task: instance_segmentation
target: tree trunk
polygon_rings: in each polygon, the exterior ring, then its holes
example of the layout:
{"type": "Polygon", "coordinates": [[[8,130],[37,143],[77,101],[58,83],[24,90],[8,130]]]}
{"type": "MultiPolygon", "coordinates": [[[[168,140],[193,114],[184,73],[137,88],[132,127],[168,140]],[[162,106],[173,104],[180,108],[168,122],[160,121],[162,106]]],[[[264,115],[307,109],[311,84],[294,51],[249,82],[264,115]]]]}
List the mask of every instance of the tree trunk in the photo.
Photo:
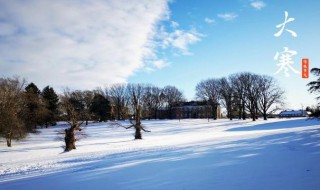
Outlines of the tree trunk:
{"type": "Polygon", "coordinates": [[[252,114],[252,121],[256,121],[256,115],[255,108],[253,108],[251,112],[252,112],[251,116],[252,114]]]}
{"type": "Polygon", "coordinates": [[[243,104],[242,109],[242,119],[245,120],[246,120],[246,116],[245,107],[243,104]]]}
{"type": "Polygon", "coordinates": [[[10,147],[11,147],[12,135],[13,134],[9,133],[6,135],[7,146],[10,147]]]}
{"type": "Polygon", "coordinates": [[[72,127],[68,129],[65,129],[65,142],[66,148],[65,146],[65,151],[70,151],[74,149],[76,149],[75,144],[76,139],[75,138],[75,127],[72,127]]]}
{"type": "Polygon", "coordinates": [[[267,120],[267,114],[265,113],[263,114],[264,120],[267,120]]]}
{"type": "Polygon", "coordinates": [[[227,115],[231,122],[232,118],[232,113],[230,112],[232,112],[230,107],[231,107],[229,104],[229,108],[227,110],[227,115]]]}
{"type": "Polygon", "coordinates": [[[141,130],[141,123],[140,119],[141,119],[140,113],[140,109],[137,107],[135,110],[136,114],[135,112],[135,139],[142,139],[141,130]]]}
{"type": "Polygon", "coordinates": [[[135,128],[135,139],[142,139],[141,131],[140,126],[138,127],[137,125],[135,128]]]}
{"type": "Polygon", "coordinates": [[[217,106],[215,105],[213,105],[212,108],[213,119],[216,120],[217,120],[217,106]]]}
{"type": "Polygon", "coordinates": [[[121,120],[121,115],[120,111],[117,111],[117,119],[118,121],[121,120]]]}

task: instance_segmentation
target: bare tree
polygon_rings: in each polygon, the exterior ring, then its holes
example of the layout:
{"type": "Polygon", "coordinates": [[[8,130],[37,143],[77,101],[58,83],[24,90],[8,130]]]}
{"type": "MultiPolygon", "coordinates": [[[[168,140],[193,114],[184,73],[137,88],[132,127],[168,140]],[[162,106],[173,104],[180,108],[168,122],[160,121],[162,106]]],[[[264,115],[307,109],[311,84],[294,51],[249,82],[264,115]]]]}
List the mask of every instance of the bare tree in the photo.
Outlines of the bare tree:
{"type": "Polygon", "coordinates": [[[234,91],[232,87],[231,80],[227,78],[224,77],[220,79],[220,91],[222,103],[225,108],[226,108],[227,112],[227,116],[231,121],[233,117],[232,113],[233,109],[234,91]]]}
{"type": "Polygon", "coordinates": [[[162,99],[162,90],[159,88],[155,86],[151,85],[146,85],[145,88],[145,92],[143,96],[144,108],[145,111],[148,118],[149,119],[153,118],[156,119],[157,117],[157,112],[158,110],[161,105],[162,99]]]}
{"type": "Polygon", "coordinates": [[[110,97],[111,103],[113,106],[114,111],[115,113],[115,117],[117,120],[121,120],[125,119],[127,110],[128,99],[127,96],[127,86],[124,84],[115,84],[106,89],[107,93],[110,97]]]}
{"type": "Polygon", "coordinates": [[[23,93],[23,89],[26,83],[25,80],[21,80],[17,77],[13,78],[0,78],[0,131],[0,135],[6,139],[7,145],[10,148],[12,144],[12,139],[20,139],[25,137],[27,133],[27,128],[23,121],[23,98],[22,100],[23,93]]]}
{"type": "Polygon", "coordinates": [[[201,82],[197,84],[196,89],[196,97],[201,100],[208,102],[212,109],[212,116],[215,121],[217,118],[217,111],[221,97],[220,87],[220,83],[218,79],[208,79],[206,80],[201,82]]]}
{"type": "Polygon", "coordinates": [[[184,101],[184,97],[182,92],[180,90],[173,86],[166,86],[165,88],[164,86],[163,92],[167,105],[169,112],[169,118],[172,118],[172,109],[174,105],[182,101],[184,101]]]}
{"type": "Polygon", "coordinates": [[[83,102],[84,108],[83,106],[85,117],[85,125],[88,125],[88,121],[91,119],[90,108],[95,94],[94,92],[89,90],[84,90],[86,91],[76,91],[78,100],[81,102],[83,102]]]}
{"type": "Polygon", "coordinates": [[[128,129],[134,127],[135,129],[135,139],[142,139],[141,130],[145,131],[146,132],[151,132],[147,130],[141,125],[141,117],[142,119],[141,113],[143,105],[143,98],[145,91],[145,86],[142,84],[128,84],[127,87],[127,91],[129,99],[129,102],[131,106],[134,116],[134,121],[131,121],[132,126],[126,127],[128,129]]]}
{"type": "Polygon", "coordinates": [[[259,88],[259,93],[260,93],[258,97],[259,111],[263,116],[265,121],[266,119],[267,121],[267,117],[269,110],[273,105],[278,104],[283,105],[284,94],[285,92],[279,87],[274,78],[264,75],[263,76],[259,76],[259,78],[257,81],[259,88]]]}
{"type": "Polygon", "coordinates": [[[229,76],[229,81],[230,79],[232,86],[233,91],[234,89],[234,99],[238,108],[238,116],[240,120],[242,118],[244,121],[246,118],[246,114],[245,103],[247,100],[245,94],[245,86],[243,82],[243,77],[240,72],[229,76]]]}
{"type": "Polygon", "coordinates": [[[244,90],[245,97],[247,100],[245,103],[246,108],[249,110],[251,117],[253,121],[256,121],[258,112],[258,101],[260,94],[260,88],[258,80],[259,80],[259,75],[254,74],[246,72],[240,74],[240,81],[244,86],[245,92],[244,90]]]}
{"type": "Polygon", "coordinates": [[[80,94],[76,91],[72,92],[68,90],[65,90],[63,95],[60,98],[62,107],[66,121],[70,124],[70,128],[66,129],[65,130],[65,139],[64,137],[65,143],[65,151],[71,151],[72,149],[76,149],[75,143],[76,141],[76,134],[75,136],[76,131],[82,131],[81,126],[84,122],[86,119],[86,114],[83,108],[84,108],[83,102],[81,100],[80,94]]]}

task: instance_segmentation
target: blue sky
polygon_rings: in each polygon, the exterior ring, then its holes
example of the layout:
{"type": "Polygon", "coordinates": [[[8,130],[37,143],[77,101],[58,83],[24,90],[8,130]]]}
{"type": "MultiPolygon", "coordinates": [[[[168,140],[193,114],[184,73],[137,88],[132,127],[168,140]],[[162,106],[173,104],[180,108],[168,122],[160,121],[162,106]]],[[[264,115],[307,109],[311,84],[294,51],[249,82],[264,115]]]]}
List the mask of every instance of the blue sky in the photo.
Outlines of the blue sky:
{"type": "Polygon", "coordinates": [[[194,27],[202,36],[200,41],[190,46],[190,51],[193,55],[176,55],[170,51],[166,52],[166,58],[171,62],[170,66],[158,71],[147,74],[139,72],[128,80],[136,82],[145,81],[157,84],[161,86],[168,84],[174,85],[183,90],[189,100],[194,98],[194,88],[199,81],[210,78],[227,76],[232,73],[247,71],[274,76],[279,82],[280,86],[286,90],[287,96],[288,108],[300,108],[302,103],[304,106],[315,104],[314,97],[308,93],[306,85],[312,79],[302,79],[300,74],[293,74],[288,78],[282,73],[274,75],[278,68],[273,58],[277,51],[283,51],[283,47],[286,46],[299,53],[293,57],[294,62],[293,67],[300,71],[301,67],[301,58],[310,58],[310,68],[320,66],[319,41],[320,5],[320,1],[284,1],[261,1],[265,6],[260,9],[255,8],[250,4],[258,1],[200,1],[182,1],[177,0],[169,4],[170,10],[170,20],[179,23],[180,27],[186,30],[194,27]],[[275,26],[280,23],[284,22],[284,11],[288,11],[290,17],[294,17],[295,21],[287,24],[286,28],[293,30],[298,34],[297,38],[292,37],[288,32],[284,32],[281,36],[277,38],[273,36],[278,30],[275,26]],[[238,16],[228,21],[223,19],[218,16],[220,14],[233,14],[238,16]],[[206,17],[214,21],[211,23],[205,23],[206,17]]]}
{"type": "Polygon", "coordinates": [[[315,78],[304,79],[298,74],[290,73],[291,77],[285,77],[283,73],[274,75],[278,68],[277,63],[273,58],[277,51],[282,51],[285,46],[299,53],[293,57],[294,69],[301,70],[301,58],[310,58],[310,68],[320,66],[319,44],[320,2],[312,0],[231,0],[227,1],[215,0],[203,0],[199,1],[183,0],[168,1],[164,0],[134,0],[130,1],[122,0],[71,1],[29,0],[22,1],[14,0],[9,1],[0,0],[0,75],[5,76],[19,75],[31,82],[35,82],[40,88],[49,85],[60,91],[66,87],[73,89],[92,89],[116,83],[128,82],[141,83],[151,83],[158,86],[173,85],[182,90],[188,99],[194,99],[195,89],[196,84],[202,80],[227,76],[233,73],[246,71],[274,76],[279,82],[280,86],[286,90],[288,108],[297,109],[303,106],[316,104],[315,95],[310,95],[307,91],[306,84],[315,78]],[[298,34],[297,38],[292,37],[288,32],[284,32],[279,38],[273,36],[279,29],[274,26],[284,22],[284,14],[286,10],[296,20],[287,24],[286,29],[294,30],[298,34]]]}

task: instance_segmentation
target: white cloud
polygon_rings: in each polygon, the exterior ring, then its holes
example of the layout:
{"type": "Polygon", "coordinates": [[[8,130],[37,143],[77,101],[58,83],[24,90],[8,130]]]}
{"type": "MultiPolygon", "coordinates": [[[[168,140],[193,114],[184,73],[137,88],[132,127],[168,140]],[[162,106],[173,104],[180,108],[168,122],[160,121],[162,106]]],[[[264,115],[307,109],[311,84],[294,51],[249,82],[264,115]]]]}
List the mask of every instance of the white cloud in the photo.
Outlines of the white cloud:
{"type": "Polygon", "coordinates": [[[182,30],[175,30],[171,35],[171,42],[173,46],[174,47],[180,49],[182,53],[186,55],[190,53],[188,49],[188,46],[195,43],[200,41],[201,39],[200,40],[201,35],[194,30],[188,31],[187,32],[182,30]]]}
{"type": "Polygon", "coordinates": [[[163,60],[155,60],[153,63],[153,64],[156,68],[161,69],[170,65],[170,63],[163,60]]]}
{"type": "Polygon", "coordinates": [[[253,1],[253,3],[252,1],[250,5],[257,10],[260,10],[266,6],[266,4],[262,1],[253,1]]]}
{"type": "Polygon", "coordinates": [[[210,18],[206,18],[203,20],[207,23],[212,24],[210,23],[215,23],[215,20],[210,18]]]}
{"type": "Polygon", "coordinates": [[[174,28],[178,28],[179,27],[179,23],[175,22],[176,21],[171,21],[171,27],[174,28]]]}
{"type": "Polygon", "coordinates": [[[173,48],[179,52],[174,54],[180,55],[178,54],[186,55],[190,55],[189,49],[190,45],[194,44],[200,41],[203,36],[201,33],[200,33],[195,29],[185,30],[177,28],[174,28],[174,30],[170,32],[166,31],[166,29],[162,26],[159,31],[158,38],[159,39],[158,43],[161,48],[162,46],[162,49],[173,48]]]}
{"type": "MultiPolygon", "coordinates": [[[[156,45],[154,39],[157,33],[157,26],[160,21],[168,18],[168,8],[166,0],[133,0],[129,3],[125,0],[68,1],[60,0],[53,1],[49,0],[33,0],[25,1],[11,0],[9,1],[0,1],[0,74],[5,76],[18,75],[24,77],[40,86],[49,85],[56,87],[68,86],[81,89],[94,87],[110,83],[123,82],[137,70],[146,67],[145,59],[155,56],[156,45]]],[[[163,68],[166,64],[160,61],[153,65],[157,68],[163,68]]],[[[197,40],[190,37],[189,42],[180,43],[180,47],[197,40]]]]}
{"type": "Polygon", "coordinates": [[[224,19],[225,21],[229,21],[233,20],[238,17],[238,15],[234,13],[226,13],[222,14],[218,14],[218,17],[224,19]]]}

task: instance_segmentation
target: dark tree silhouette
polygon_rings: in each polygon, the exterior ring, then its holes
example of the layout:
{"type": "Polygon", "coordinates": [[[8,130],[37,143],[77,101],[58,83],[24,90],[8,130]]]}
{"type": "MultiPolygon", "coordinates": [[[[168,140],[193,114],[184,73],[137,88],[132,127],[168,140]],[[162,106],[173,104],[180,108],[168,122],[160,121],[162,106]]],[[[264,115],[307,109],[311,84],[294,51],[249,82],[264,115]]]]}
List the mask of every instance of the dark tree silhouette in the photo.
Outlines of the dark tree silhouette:
{"type": "Polygon", "coordinates": [[[46,109],[45,111],[44,106],[41,101],[40,93],[41,93],[37,86],[33,83],[30,83],[25,89],[24,97],[25,111],[25,115],[24,113],[25,119],[25,123],[29,131],[34,132],[37,126],[38,125],[42,125],[43,123],[43,118],[44,118],[46,114],[46,109]]]}
{"type": "Polygon", "coordinates": [[[95,94],[93,98],[92,102],[90,106],[90,112],[94,114],[94,115],[98,120],[100,122],[105,121],[110,118],[110,113],[111,109],[109,100],[107,98],[100,94],[95,94]]]}
{"type": "MultiPolygon", "coordinates": [[[[309,91],[311,93],[319,93],[320,91],[320,68],[313,68],[312,70],[311,68],[311,73],[316,76],[318,77],[317,80],[311,82],[306,85],[309,86],[308,92],[309,91]]],[[[317,98],[319,101],[320,97],[320,96],[318,96],[317,98]]]]}
{"type": "Polygon", "coordinates": [[[56,125],[57,118],[59,113],[58,108],[59,98],[58,96],[52,87],[47,86],[42,90],[41,94],[47,110],[46,118],[45,116],[44,120],[45,126],[48,127],[48,125],[56,125]]]}

